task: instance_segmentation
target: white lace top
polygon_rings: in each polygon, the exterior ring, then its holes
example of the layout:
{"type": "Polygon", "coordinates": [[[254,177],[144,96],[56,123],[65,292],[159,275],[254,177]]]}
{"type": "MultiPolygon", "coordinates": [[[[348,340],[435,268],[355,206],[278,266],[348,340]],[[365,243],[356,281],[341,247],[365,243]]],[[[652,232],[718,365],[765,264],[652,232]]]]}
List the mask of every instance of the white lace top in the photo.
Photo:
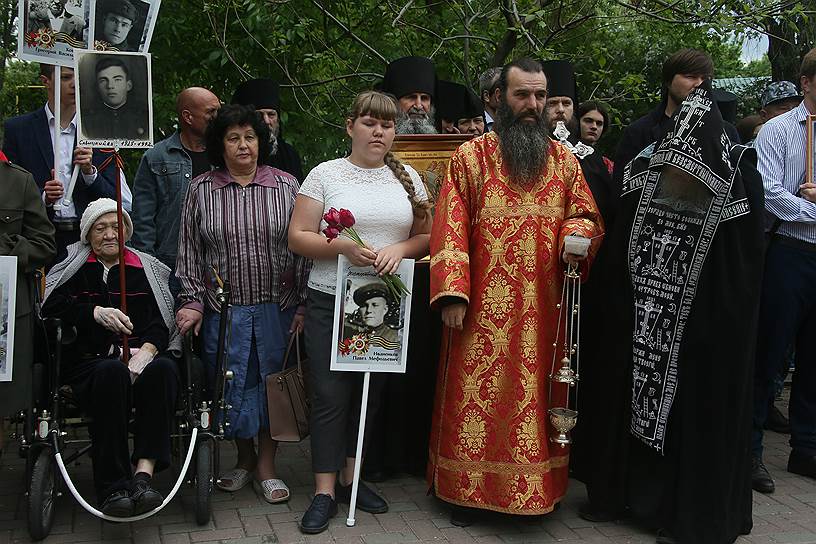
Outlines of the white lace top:
{"type": "MultiPolygon", "coordinates": [[[[356,220],[355,229],[362,239],[376,250],[408,239],[413,222],[412,207],[405,190],[388,166],[372,169],[361,168],[353,164],[345,157],[321,163],[310,172],[302,184],[299,193],[323,203],[324,214],[330,207],[350,209],[356,220]]],[[[308,282],[309,287],[333,295],[336,289],[337,261],[333,260],[315,260],[308,282]]],[[[405,164],[407,171],[414,182],[416,193],[420,200],[428,200],[421,178],[414,169],[405,164]]],[[[327,227],[325,222],[321,221],[320,231],[327,227]]]]}

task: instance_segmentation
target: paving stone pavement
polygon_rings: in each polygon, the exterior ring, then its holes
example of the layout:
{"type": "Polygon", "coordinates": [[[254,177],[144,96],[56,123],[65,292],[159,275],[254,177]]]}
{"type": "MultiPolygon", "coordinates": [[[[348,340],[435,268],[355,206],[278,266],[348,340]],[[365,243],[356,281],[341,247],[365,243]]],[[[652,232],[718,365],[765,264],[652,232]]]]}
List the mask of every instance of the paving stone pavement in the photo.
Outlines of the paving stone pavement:
{"type": "MultiPolygon", "coordinates": [[[[298,532],[297,523],[309,503],[312,486],[307,439],[303,444],[283,445],[278,458],[279,474],[291,487],[292,497],[288,504],[269,506],[251,486],[233,494],[216,491],[213,497],[213,518],[209,524],[199,527],[194,520],[194,501],[191,487],[183,486],[179,496],[157,515],[142,521],[129,524],[114,524],[101,521],[86,513],[66,491],[56,503],[57,512],[51,536],[42,542],[49,544],[89,543],[96,542],[134,544],[190,544],[202,542],[228,542],[239,544],[305,543],[324,544],[385,544],[445,542],[455,543],[512,544],[561,542],[630,544],[654,542],[654,534],[646,528],[630,523],[589,523],[578,517],[577,510],[585,499],[584,485],[571,481],[569,492],[560,509],[550,515],[529,519],[489,514],[468,529],[450,525],[448,506],[428,495],[423,479],[405,476],[376,486],[390,503],[390,512],[377,516],[358,512],[356,527],[345,527],[346,509],[341,504],[341,512],[332,522],[328,531],[320,535],[306,536],[298,532]]],[[[739,543],[816,543],[816,481],[789,474],[784,471],[788,453],[787,437],[768,432],[766,442],[766,463],[776,480],[777,492],[769,496],[754,493],[754,528],[751,535],[737,539],[739,543]]],[[[9,447],[0,464],[0,544],[30,543],[25,520],[26,503],[23,463],[9,447]]],[[[92,496],[90,459],[83,458],[68,468],[83,495],[92,496]]],[[[168,471],[156,477],[158,489],[169,490],[176,476],[168,471]]],[[[231,466],[235,449],[229,443],[221,445],[225,466],[231,466]]]]}

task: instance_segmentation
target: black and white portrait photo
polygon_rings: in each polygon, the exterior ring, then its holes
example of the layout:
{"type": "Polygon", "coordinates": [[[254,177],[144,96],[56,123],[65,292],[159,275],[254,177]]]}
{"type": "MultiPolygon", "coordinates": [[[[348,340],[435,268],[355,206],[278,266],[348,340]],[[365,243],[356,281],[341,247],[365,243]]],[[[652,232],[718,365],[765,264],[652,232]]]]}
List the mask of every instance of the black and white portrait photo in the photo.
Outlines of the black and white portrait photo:
{"type": "Polygon", "coordinates": [[[20,59],[25,60],[73,67],[73,48],[87,48],[89,4],[90,0],[20,0],[19,5],[19,20],[22,24],[18,37],[18,55],[20,59]]]}
{"type": "Polygon", "coordinates": [[[152,146],[152,98],[150,56],[144,53],[78,51],[76,57],[76,89],[79,136],[79,145],[91,147],[145,148],[152,146]]]}
{"type": "Polygon", "coordinates": [[[160,0],[92,0],[91,11],[94,15],[91,22],[90,31],[93,38],[93,48],[97,50],[125,52],[144,52],[148,50],[160,3],[160,0]]]}

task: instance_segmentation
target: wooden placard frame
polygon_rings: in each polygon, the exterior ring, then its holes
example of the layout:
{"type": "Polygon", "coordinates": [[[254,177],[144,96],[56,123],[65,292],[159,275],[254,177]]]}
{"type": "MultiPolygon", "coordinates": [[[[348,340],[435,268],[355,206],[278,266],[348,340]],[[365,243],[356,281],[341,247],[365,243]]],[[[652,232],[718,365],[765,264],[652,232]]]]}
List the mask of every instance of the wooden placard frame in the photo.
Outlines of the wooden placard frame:
{"type": "Polygon", "coordinates": [[[463,143],[473,138],[472,134],[428,134],[426,135],[397,135],[392,146],[392,152],[403,162],[411,166],[420,174],[430,199],[435,201],[445,174],[449,160],[455,150],[463,143]]]}
{"type": "Polygon", "coordinates": [[[814,173],[816,173],[816,146],[816,115],[808,115],[807,120],[807,149],[806,172],[806,181],[810,183],[814,183],[814,173]]]}

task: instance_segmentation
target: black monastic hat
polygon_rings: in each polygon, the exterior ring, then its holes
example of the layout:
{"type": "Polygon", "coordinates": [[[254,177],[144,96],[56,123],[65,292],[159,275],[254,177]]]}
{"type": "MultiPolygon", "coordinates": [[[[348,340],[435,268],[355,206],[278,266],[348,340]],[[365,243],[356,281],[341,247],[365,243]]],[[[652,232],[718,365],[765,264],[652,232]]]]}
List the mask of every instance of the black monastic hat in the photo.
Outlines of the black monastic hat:
{"type": "Polygon", "coordinates": [[[274,81],[270,79],[251,79],[240,84],[233,95],[231,102],[232,104],[247,105],[251,105],[258,109],[273,109],[280,112],[280,96],[278,84],[274,81]]]}
{"type": "Polygon", "coordinates": [[[737,111],[737,95],[731,92],[716,88],[712,90],[712,95],[720,111],[722,118],[726,121],[732,124],[736,123],[737,111]]]}
{"type": "Polygon", "coordinates": [[[381,89],[385,92],[393,94],[398,99],[409,94],[419,92],[429,94],[432,98],[436,98],[436,73],[433,61],[429,58],[410,56],[394,60],[387,66],[381,89]]]}
{"type": "Polygon", "coordinates": [[[448,81],[440,80],[437,84],[437,96],[435,102],[438,117],[447,121],[455,122],[464,118],[471,118],[482,116],[484,112],[482,103],[476,94],[463,85],[448,81]]]}
{"type": "Polygon", "coordinates": [[[547,79],[548,87],[548,97],[565,96],[572,98],[573,102],[577,105],[578,101],[577,84],[573,65],[569,61],[561,60],[548,60],[541,63],[547,79]]]}

